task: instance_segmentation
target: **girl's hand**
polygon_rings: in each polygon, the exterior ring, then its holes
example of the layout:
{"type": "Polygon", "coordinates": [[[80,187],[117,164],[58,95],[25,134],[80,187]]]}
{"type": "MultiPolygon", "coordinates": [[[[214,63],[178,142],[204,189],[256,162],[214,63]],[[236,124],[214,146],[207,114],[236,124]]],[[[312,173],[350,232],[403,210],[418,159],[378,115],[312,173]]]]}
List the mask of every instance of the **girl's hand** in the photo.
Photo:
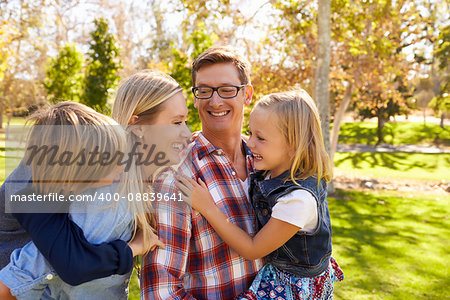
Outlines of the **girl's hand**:
{"type": "Polygon", "coordinates": [[[155,231],[152,229],[149,242],[150,243],[149,247],[145,247],[144,240],[143,232],[140,230],[138,230],[133,238],[129,243],[128,241],[128,245],[131,249],[133,254],[133,257],[146,254],[146,249],[150,248],[150,252],[156,249],[156,247],[160,247],[164,249],[165,247],[164,243],[161,242],[158,238],[155,231]]]}
{"type": "Polygon", "coordinates": [[[182,199],[193,208],[202,214],[209,208],[215,205],[214,201],[205,183],[199,178],[198,183],[194,180],[190,178],[183,175],[178,175],[176,185],[179,188],[183,195],[182,199]]]}

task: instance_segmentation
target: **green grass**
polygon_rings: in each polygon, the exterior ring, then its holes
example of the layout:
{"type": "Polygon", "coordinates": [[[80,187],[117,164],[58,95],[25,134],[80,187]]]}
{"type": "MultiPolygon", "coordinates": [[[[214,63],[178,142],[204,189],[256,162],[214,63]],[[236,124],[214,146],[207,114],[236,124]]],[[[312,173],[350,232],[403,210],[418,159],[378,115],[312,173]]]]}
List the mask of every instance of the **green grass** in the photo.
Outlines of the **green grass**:
{"type": "Polygon", "coordinates": [[[450,258],[449,252],[450,222],[450,196],[439,198],[415,194],[412,198],[396,192],[376,192],[344,191],[340,190],[335,197],[328,197],[333,229],[333,254],[344,271],[345,281],[335,284],[335,299],[450,299],[450,281],[448,265],[450,258]]]}
{"type": "MultiPolygon", "coordinates": [[[[333,254],[343,270],[345,277],[344,281],[335,283],[334,299],[450,299],[450,273],[447,265],[450,260],[449,248],[450,226],[450,196],[439,198],[417,194],[413,197],[397,192],[371,192],[338,190],[335,196],[328,199],[333,229],[333,254]]],[[[139,299],[139,290],[135,274],[130,282],[130,299],[139,299]]]]}
{"type": "MultiPolygon", "coordinates": [[[[447,126],[444,130],[440,126],[433,124],[426,124],[415,122],[391,122],[386,124],[383,130],[385,137],[385,142],[393,145],[408,144],[442,144],[450,147],[450,130],[447,126]]],[[[376,131],[377,127],[377,123],[367,122],[357,122],[353,123],[345,123],[341,126],[339,138],[339,143],[354,144],[362,144],[375,145],[377,141],[377,136],[376,131]]]]}
{"type": "Polygon", "coordinates": [[[450,154],[430,154],[408,153],[392,152],[394,153],[379,153],[363,152],[361,153],[336,153],[334,162],[336,169],[357,176],[365,176],[377,178],[402,178],[406,179],[439,180],[450,180],[450,154]]]}
{"type": "MultiPolygon", "coordinates": [[[[25,124],[25,117],[13,117],[11,120],[10,125],[21,125],[25,124]]],[[[3,127],[4,129],[7,125],[7,121],[8,119],[5,115],[3,118],[3,127]]]]}

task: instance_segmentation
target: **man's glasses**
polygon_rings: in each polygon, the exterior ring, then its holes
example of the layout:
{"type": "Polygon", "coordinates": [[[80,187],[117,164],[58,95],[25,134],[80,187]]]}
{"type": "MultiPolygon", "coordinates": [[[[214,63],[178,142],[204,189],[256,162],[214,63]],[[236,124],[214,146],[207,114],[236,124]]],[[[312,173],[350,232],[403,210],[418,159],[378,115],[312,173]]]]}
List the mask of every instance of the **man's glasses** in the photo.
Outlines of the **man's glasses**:
{"type": "Polygon", "coordinates": [[[199,99],[207,99],[211,98],[214,92],[215,90],[221,98],[229,99],[230,98],[234,98],[238,94],[239,90],[246,86],[247,85],[232,86],[234,85],[226,85],[228,86],[212,87],[205,86],[197,87],[192,87],[192,91],[195,97],[199,99]]]}

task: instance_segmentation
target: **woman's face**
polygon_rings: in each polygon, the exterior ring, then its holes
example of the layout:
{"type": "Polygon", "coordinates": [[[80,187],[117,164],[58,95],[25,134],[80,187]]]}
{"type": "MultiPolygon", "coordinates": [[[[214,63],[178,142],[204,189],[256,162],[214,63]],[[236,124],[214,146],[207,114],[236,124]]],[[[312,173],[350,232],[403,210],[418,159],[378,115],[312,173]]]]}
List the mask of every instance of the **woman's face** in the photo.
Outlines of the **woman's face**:
{"type": "Polygon", "coordinates": [[[153,158],[157,153],[161,153],[161,158],[164,154],[164,159],[158,160],[168,162],[164,165],[171,165],[178,164],[181,159],[183,151],[186,149],[191,133],[187,127],[186,122],[188,111],[183,93],[179,92],[161,104],[162,106],[160,110],[149,123],[151,125],[143,125],[142,127],[143,143],[148,145],[146,152],[154,145],[153,158]]]}

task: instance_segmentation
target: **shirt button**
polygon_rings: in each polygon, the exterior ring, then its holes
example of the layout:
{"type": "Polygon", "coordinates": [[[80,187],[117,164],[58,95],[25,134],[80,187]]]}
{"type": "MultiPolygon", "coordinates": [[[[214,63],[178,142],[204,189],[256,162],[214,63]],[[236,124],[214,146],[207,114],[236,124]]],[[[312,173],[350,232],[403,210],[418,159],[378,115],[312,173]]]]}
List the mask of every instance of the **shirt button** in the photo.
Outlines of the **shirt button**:
{"type": "Polygon", "coordinates": [[[267,216],[268,214],[269,213],[267,209],[262,209],[262,212],[263,216],[267,216]]]}
{"type": "Polygon", "coordinates": [[[234,171],[232,171],[232,175],[236,175],[236,172],[234,171]]]}
{"type": "Polygon", "coordinates": [[[223,151],[222,150],[218,150],[217,153],[218,155],[222,155],[223,153],[223,151]]]}
{"type": "Polygon", "coordinates": [[[48,280],[49,280],[53,279],[53,275],[52,274],[48,274],[45,278],[48,280]]]}

